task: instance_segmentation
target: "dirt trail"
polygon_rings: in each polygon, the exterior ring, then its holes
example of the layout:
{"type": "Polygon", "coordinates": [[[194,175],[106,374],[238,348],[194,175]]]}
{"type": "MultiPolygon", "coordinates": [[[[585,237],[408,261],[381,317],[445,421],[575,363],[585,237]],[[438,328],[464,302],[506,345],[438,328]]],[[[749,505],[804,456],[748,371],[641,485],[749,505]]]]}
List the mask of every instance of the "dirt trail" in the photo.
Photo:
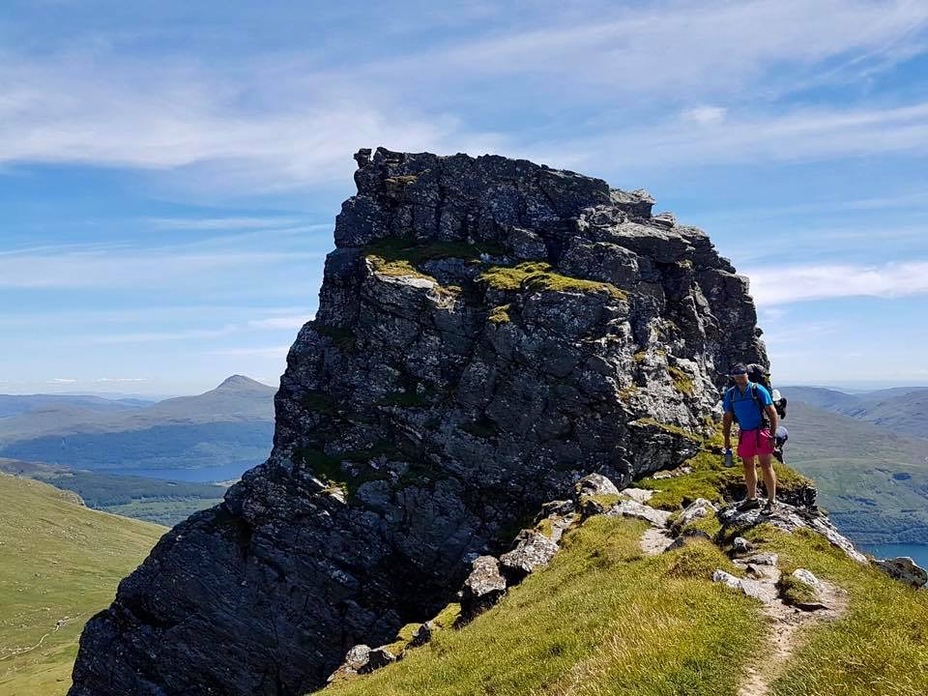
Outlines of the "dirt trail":
{"type": "MultiPolygon", "coordinates": [[[[823,608],[807,611],[785,604],[779,597],[776,585],[780,577],[776,556],[771,554],[757,554],[733,561],[745,571],[745,578],[739,582],[745,593],[760,600],[768,623],[766,649],[758,651],[755,665],[748,667],[745,679],[738,691],[738,696],[769,696],[770,686],[782,672],[790,658],[802,642],[808,628],[816,623],[841,617],[847,611],[847,595],[843,590],[821,579],[820,602],[823,608]]],[[[639,542],[642,550],[650,556],[664,552],[673,539],[666,528],[652,526],[644,532],[639,542]]]]}
{"type": "MultiPolygon", "coordinates": [[[[817,623],[842,617],[847,609],[847,596],[845,592],[831,584],[820,580],[822,587],[820,594],[821,602],[825,608],[807,612],[788,605],[778,598],[763,604],[763,610],[768,619],[767,649],[758,653],[757,665],[748,667],[746,677],[738,692],[738,696],[769,696],[771,684],[782,672],[790,658],[801,643],[808,628],[817,623]]],[[[773,566],[768,577],[759,581],[774,586],[780,572],[773,566]]]]}

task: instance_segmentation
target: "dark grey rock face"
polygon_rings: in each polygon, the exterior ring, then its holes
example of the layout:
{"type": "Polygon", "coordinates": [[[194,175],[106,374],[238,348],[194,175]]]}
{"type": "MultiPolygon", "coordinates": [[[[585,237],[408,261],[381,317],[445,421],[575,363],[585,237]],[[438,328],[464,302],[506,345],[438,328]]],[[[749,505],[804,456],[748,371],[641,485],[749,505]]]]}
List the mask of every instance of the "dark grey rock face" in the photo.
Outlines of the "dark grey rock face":
{"type": "Polygon", "coordinates": [[[766,362],[747,285],[699,229],[678,225],[672,216],[651,217],[652,198],[645,192],[612,191],[604,181],[505,158],[394,153],[382,149],[358,152],[357,194],[345,203],[335,228],[336,247],[326,262],[318,316],[299,331],[276,400],[276,431],[272,455],[229,491],[223,505],[193,517],[167,534],[140,568],[122,583],[113,605],[87,623],[74,673],[72,696],[140,694],[155,696],[300,694],[322,685],[351,646],[387,644],[400,625],[434,616],[468,576],[470,558],[507,549],[520,522],[589,473],[600,473],[623,487],[642,474],[678,465],[693,453],[715,411],[728,366],[735,361],[766,362]]]}

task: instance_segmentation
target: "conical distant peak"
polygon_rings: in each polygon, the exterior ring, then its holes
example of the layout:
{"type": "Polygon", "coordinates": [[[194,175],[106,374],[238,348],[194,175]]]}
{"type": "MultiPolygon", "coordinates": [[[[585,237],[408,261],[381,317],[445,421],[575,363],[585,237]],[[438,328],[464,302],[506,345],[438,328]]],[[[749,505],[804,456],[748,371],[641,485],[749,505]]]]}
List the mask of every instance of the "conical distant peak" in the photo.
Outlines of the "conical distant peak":
{"type": "Polygon", "coordinates": [[[236,374],[225,379],[217,388],[218,390],[229,389],[251,388],[258,387],[267,388],[267,386],[246,376],[236,374]]]}

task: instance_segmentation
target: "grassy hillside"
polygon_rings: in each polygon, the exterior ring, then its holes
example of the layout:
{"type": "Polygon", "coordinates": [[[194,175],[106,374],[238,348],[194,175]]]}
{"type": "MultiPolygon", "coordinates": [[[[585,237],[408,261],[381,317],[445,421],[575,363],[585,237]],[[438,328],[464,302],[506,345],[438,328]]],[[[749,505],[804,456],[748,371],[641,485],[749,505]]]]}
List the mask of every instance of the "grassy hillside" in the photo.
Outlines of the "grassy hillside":
{"type": "Polygon", "coordinates": [[[70,685],[70,672],[77,650],[79,636],[86,619],[112,602],[119,581],[139,564],[164,532],[166,528],[91,510],[76,503],[74,495],[36,481],[0,474],[0,664],[0,692],[6,696],[52,696],[65,693],[70,685]]]}
{"type": "Polygon", "coordinates": [[[29,462],[0,458],[0,472],[35,479],[77,494],[88,507],[103,511],[143,520],[170,527],[185,519],[195,512],[214,506],[221,501],[227,487],[222,485],[183,482],[69,469],[36,462],[29,462]]]}
{"type": "MultiPolygon", "coordinates": [[[[787,574],[801,566],[835,587],[839,606],[829,620],[804,619],[787,613],[776,618],[759,602],[710,580],[716,567],[738,574],[725,554],[732,538],[696,541],[679,549],[651,556],[643,553],[638,543],[646,526],[636,521],[599,516],[568,532],[554,562],[511,591],[499,604],[462,628],[453,628],[448,619],[426,646],[408,649],[402,660],[368,675],[341,678],[317,694],[334,696],[469,695],[520,696],[760,696],[912,696],[928,692],[928,592],[911,589],[870,567],[851,560],[821,536],[805,530],[789,534],[765,524],[744,532],[760,553],[778,553],[780,569],[787,574]]],[[[691,498],[706,481],[693,475],[676,480],[679,487],[692,480],[691,498]]],[[[708,518],[696,524],[710,530],[714,524],[708,518]]],[[[405,627],[401,634],[408,638],[412,627],[405,627]]]]}
{"type": "Polygon", "coordinates": [[[815,480],[821,505],[827,509],[832,519],[844,533],[859,543],[884,543],[903,542],[928,544],[928,465],[924,443],[891,432],[878,426],[792,400],[785,424],[791,434],[786,450],[787,460],[792,466],[815,480]]]}

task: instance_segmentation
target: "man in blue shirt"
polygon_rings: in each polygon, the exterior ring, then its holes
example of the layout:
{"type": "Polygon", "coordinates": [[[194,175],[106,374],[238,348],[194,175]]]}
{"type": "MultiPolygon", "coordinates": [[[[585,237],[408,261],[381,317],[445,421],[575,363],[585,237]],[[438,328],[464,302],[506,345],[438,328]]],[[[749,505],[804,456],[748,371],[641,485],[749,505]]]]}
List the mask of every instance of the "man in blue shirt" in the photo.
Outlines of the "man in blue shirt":
{"type": "Polygon", "coordinates": [[[725,451],[731,450],[731,428],[733,421],[739,424],[738,456],[742,459],[747,493],[746,499],[738,506],[740,511],[761,507],[757,495],[757,477],[755,456],[759,461],[768,498],[763,512],[770,512],[775,506],[776,478],[772,463],[778,417],[770,394],[764,386],[748,381],[746,365],[739,363],[732,367],[729,373],[736,385],[726,391],[723,400],[724,413],[722,423],[725,451]],[[768,420],[765,424],[764,414],[768,420]]]}

